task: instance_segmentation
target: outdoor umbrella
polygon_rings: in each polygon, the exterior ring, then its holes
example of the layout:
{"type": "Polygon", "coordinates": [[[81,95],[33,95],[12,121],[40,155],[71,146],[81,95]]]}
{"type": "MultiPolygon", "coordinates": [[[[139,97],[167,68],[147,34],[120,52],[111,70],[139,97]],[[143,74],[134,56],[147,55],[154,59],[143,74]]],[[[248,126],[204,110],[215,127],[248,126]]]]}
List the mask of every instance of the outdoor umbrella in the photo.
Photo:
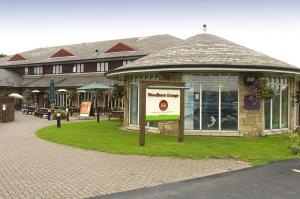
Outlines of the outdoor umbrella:
{"type": "Polygon", "coordinates": [[[55,103],[56,96],[55,89],[55,83],[53,77],[50,82],[49,89],[49,101],[51,105],[55,103]]]}
{"type": "MultiPolygon", "coordinates": [[[[110,86],[103,84],[94,82],[94,83],[89,84],[84,86],[77,89],[78,91],[76,92],[84,91],[88,90],[97,92],[97,91],[109,89],[111,88],[110,86]]],[[[97,108],[97,122],[99,122],[99,109],[97,108]]],[[[96,94],[95,105],[97,107],[97,99],[98,101],[97,97],[98,98],[96,94]]]]}
{"type": "Polygon", "coordinates": [[[21,99],[25,98],[21,95],[16,93],[12,93],[7,96],[10,97],[17,99],[21,99]]]}

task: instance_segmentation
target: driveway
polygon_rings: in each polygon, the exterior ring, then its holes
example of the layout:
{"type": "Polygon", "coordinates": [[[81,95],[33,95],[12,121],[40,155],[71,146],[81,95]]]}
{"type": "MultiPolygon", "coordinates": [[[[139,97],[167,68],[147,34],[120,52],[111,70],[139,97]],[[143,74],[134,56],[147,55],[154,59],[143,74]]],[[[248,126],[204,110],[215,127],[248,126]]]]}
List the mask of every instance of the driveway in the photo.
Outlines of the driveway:
{"type": "Polygon", "coordinates": [[[121,193],[109,195],[104,197],[106,199],[166,199],[183,199],[181,198],[190,199],[233,199],[300,199],[300,159],[294,160],[280,161],[265,166],[261,166],[210,176],[164,185],[121,193]]]}
{"type": "Polygon", "coordinates": [[[241,161],[213,159],[205,160],[186,160],[175,158],[167,158],[151,157],[128,155],[116,155],[93,151],[84,150],[72,147],[60,145],[39,139],[33,134],[36,130],[54,123],[46,120],[18,114],[17,112],[15,122],[7,123],[0,123],[0,198],[83,198],[102,195],[147,187],[219,173],[249,167],[247,163],[241,161]]]}

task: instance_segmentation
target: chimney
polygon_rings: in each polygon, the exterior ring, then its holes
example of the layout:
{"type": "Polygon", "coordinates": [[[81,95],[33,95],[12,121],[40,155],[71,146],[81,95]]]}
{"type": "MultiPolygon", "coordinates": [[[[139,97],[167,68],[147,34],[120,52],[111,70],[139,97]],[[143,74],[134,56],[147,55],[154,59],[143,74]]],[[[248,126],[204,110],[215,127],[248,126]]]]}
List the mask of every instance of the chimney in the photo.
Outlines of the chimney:
{"type": "Polygon", "coordinates": [[[205,24],[203,24],[203,33],[206,33],[207,31],[207,25],[205,24]]]}

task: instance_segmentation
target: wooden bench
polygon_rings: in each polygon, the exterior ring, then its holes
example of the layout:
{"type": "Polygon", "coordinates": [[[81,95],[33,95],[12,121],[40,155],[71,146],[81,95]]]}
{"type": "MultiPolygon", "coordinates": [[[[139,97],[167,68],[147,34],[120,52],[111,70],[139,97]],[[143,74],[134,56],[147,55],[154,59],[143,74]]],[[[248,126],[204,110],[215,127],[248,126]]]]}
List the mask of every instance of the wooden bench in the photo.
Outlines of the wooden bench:
{"type": "Polygon", "coordinates": [[[118,111],[111,111],[111,112],[108,116],[108,120],[110,120],[112,118],[116,118],[123,119],[124,117],[124,111],[120,111],[122,110],[118,111]]]}
{"type": "Polygon", "coordinates": [[[36,116],[42,118],[43,116],[47,116],[48,114],[48,109],[44,108],[40,108],[36,109],[36,111],[34,112],[34,116],[36,116]]]}

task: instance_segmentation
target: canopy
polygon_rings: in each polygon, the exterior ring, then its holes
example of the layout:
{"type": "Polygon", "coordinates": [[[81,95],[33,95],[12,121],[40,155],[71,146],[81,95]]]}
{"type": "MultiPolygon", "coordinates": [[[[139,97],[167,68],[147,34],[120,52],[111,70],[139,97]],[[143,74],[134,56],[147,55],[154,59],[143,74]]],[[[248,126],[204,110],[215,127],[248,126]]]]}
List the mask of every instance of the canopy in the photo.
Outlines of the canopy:
{"type": "Polygon", "coordinates": [[[49,100],[50,104],[56,103],[55,102],[56,95],[55,90],[55,83],[53,77],[50,81],[49,90],[49,100]]]}
{"type": "Polygon", "coordinates": [[[86,85],[77,89],[78,90],[97,90],[106,89],[110,89],[111,87],[107,85],[100,83],[93,83],[86,85]]]}
{"type": "Polygon", "coordinates": [[[21,95],[17,93],[12,93],[7,96],[10,97],[17,99],[21,99],[25,98],[21,95]]]}

